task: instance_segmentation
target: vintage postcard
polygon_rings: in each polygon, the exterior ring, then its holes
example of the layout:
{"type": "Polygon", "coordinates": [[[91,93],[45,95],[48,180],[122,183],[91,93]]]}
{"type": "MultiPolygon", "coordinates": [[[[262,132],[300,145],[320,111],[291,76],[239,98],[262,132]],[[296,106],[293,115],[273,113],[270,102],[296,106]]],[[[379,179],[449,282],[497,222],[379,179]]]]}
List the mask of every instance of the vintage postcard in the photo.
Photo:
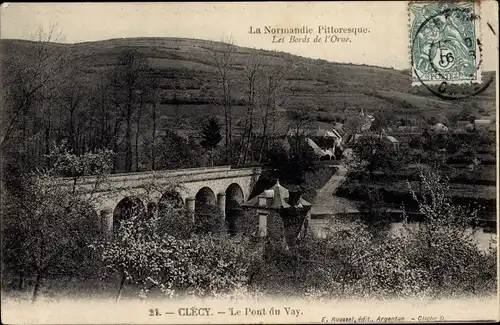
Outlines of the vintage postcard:
{"type": "Polygon", "coordinates": [[[498,321],[498,97],[498,3],[494,1],[449,1],[114,3],[4,3],[0,5],[1,321],[7,324],[178,324],[323,323],[433,323],[459,321],[498,321]]]}

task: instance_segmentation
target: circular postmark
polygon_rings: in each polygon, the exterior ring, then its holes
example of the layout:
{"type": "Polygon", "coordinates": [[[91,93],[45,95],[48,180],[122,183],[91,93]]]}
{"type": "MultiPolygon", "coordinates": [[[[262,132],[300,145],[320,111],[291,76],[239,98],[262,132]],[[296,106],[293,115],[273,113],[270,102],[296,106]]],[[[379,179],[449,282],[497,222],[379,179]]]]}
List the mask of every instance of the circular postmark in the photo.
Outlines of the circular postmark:
{"type": "Polygon", "coordinates": [[[450,4],[435,4],[434,7],[421,7],[417,13],[417,18],[412,25],[411,65],[413,72],[413,80],[418,81],[435,95],[443,99],[450,100],[462,99],[480,94],[490,86],[493,81],[492,76],[485,83],[480,83],[482,58],[482,45],[476,34],[475,24],[479,21],[479,16],[474,13],[473,7],[450,4]]]}

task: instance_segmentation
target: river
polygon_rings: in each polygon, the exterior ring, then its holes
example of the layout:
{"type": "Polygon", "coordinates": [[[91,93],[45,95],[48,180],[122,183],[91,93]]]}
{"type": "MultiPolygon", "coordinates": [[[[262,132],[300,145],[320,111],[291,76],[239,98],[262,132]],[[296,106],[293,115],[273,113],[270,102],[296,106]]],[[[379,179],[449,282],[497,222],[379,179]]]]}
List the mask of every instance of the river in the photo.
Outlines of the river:
{"type": "MultiPolygon", "coordinates": [[[[490,244],[490,240],[494,239],[496,244],[497,237],[496,233],[485,232],[483,229],[480,228],[475,231],[473,236],[477,242],[478,247],[483,251],[488,249],[490,244]]],[[[329,219],[311,219],[310,226],[313,234],[317,237],[324,238],[327,233],[327,226],[329,223],[329,219]]],[[[393,222],[389,224],[390,229],[390,233],[396,235],[402,230],[403,224],[402,222],[393,222]]],[[[412,223],[411,226],[418,227],[420,223],[412,223]]],[[[472,228],[467,231],[472,232],[472,228]]],[[[345,221],[338,221],[341,222],[347,222],[345,221]]]]}

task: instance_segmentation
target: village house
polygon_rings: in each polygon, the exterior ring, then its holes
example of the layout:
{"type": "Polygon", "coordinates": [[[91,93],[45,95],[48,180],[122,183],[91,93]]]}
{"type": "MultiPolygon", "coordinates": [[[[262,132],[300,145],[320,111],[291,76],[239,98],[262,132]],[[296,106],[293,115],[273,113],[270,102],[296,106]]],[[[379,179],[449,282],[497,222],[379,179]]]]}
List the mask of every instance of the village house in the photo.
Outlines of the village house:
{"type": "Polygon", "coordinates": [[[429,129],[431,132],[438,133],[447,133],[449,130],[449,128],[445,125],[441,123],[437,123],[429,127],[429,129]]]}
{"type": "Polygon", "coordinates": [[[351,147],[362,138],[371,138],[378,139],[386,143],[395,150],[398,150],[400,142],[393,136],[387,135],[384,129],[380,132],[376,133],[372,132],[368,133],[348,133],[344,136],[343,140],[343,144],[347,147],[351,147]]]}

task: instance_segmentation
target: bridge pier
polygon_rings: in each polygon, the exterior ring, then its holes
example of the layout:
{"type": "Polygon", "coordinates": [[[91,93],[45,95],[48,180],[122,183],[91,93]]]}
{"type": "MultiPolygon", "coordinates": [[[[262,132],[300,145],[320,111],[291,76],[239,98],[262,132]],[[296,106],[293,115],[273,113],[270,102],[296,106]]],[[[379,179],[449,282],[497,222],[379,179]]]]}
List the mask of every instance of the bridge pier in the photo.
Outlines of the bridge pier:
{"type": "Polygon", "coordinates": [[[100,211],[101,221],[101,230],[105,235],[105,236],[109,237],[112,235],[113,229],[113,213],[112,209],[108,208],[105,208],[100,211]]]}
{"type": "Polygon", "coordinates": [[[217,206],[221,216],[222,222],[223,225],[225,221],[226,212],[225,210],[226,206],[226,194],[224,193],[218,193],[217,196],[217,206]]]}
{"type": "Polygon", "coordinates": [[[195,221],[195,198],[193,197],[187,197],[185,203],[186,209],[191,217],[193,222],[195,221]]]}

